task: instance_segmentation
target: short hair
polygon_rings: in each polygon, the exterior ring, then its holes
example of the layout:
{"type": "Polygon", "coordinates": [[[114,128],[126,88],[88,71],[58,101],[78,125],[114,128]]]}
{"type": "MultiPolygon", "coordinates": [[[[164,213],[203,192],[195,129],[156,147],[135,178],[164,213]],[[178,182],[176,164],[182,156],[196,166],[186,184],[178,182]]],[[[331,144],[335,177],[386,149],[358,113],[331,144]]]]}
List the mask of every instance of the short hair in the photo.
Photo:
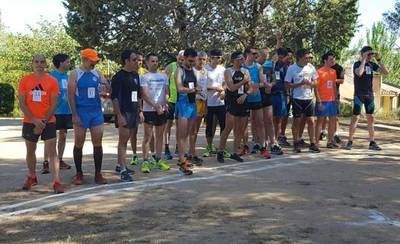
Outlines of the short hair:
{"type": "Polygon", "coordinates": [[[68,58],[69,60],[69,56],[67,54],[61,53],[57,53],[59,54],[54,55],[52,61],[53,65],[57,68],[59,68],[61,63],[67,60],[68,58]]]}
{"type": "Polygon", "coordinates": [[[293,52],[290,48],[286,48],[287,52],[289,53],[293,53],[293,52]]]}
{"type": "Polygon", "coordinates": [[[150,53],[146,55],[145,59],[147,62],[150,58],[151,57],[157,57],[158,59],[158,55],[154,53],[150,53]]]}
{"type": "Polygon", "coordinates": [[[279,55],[283,56],[287,56],[288,54],[288,50],[285,48],[278,48],[276,52],[279,57],[279,55]]]}
{"type": "Polygon", "coordinates": [[[236,59],[241,55],[242,55],[244,54],[240,51],[236,51],[231,54],[231,59],[232,61],[236,59]]]}
{"type": "Polygon", "coordinates": [[[324,53],[321,58],[322,61],[324,62],[324,61],[328,60],[329,56],[331,56],[335,57],[335,54],[331,51],[327,51],[329,52],[324,53]]]}
{"type": "Polygon", "coordinates": [[[197,54],[198,57],[207,57],[208,56],[206,52],[202,51],[198,51],[197,54]]]}
{"type": "Polygon", "coordinates": [[[245,57],[249,56],[247,55],[251,53],[251,49],[257,49],[251,46],[250,46],[248,47],[244,50],[243,56],[244,55],[245,57]]]}
{"type": "Polygon", "coordinates": [[[366,52],[374,50],[373,49],[373,48],[369,46],[365,46],[361,49],[360,53],[361,51],[361,55],[362,54],[366,52]]]}
{"type": "Polygon", "coordinates": [[[34,54],[32,58],[32,64],[35,60],[35,59],[39,58],[43,58],[46,62],[47,61],[45,55],[41,53],[36,53],[38,54],[34,54]]]}
{"type": "Polygon", "coordinates": [[[209,55],[212,56],[222,56],[223,54],[221,50],[219,49],[212,49],[209,51],[209,55]]]}
{"type": "Polygon", "coordinates": [[[124,50],[123,50],[120,56],[122,65],[125,65],[125,61],[130,58],[131,55],[136,53],[132,50],[130,49],[126,49],[124,50]]]}
{"type": "Polygon", "coordinates": [[[310,50],[304,48],[300,48],[302,49],[297,50],[296,55],[296,57],[298,60],[302,58],[306,55],[310,53],[310,50]]]}
{"type": "Polygon", "coordinates": [[[184,57],[197,57],[197,51],[193,48],[188,48],[186,49],[185,49],[184,53],[184,57]]]}

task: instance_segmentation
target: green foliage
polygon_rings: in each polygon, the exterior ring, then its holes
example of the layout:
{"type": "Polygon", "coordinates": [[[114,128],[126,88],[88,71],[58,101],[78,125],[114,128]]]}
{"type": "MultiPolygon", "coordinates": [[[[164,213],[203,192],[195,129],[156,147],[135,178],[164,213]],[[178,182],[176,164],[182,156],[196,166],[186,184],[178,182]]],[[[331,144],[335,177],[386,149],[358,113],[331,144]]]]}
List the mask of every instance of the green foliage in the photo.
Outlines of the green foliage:
{"type": "Polygon", "coordinates": [[[121,50],[128,47],[139,50],[144,53],[154,52],[159,54],[163,60],[168,60],[179,50],[190,46],[200,49],[206,50],[212,47],[218,47],[230,51],[248,46],[268,47],[275,48],[275,32],[282,32],[284,39],[283,45],[295,50],[301,47],[309,47],[319,56],[330,48],[338,52],[346,47],[356,30],[357,8],[357,0],[290,0],[284,1],[262,0],[194,0],[190,1],[176,0],[143,1],[131,0],[112,1],[100,0],[87,1],[73,0],[64,0],[64,4],[68,11],[67,16],[67,32],[83,46],[92,46],[102,50],[112,59],[116,60],[121,50]]]}
{"type": "Polygon", "coordinates": [[[387,11],[389,12],[384,13],[384,20],[387,25],[390,29],[392,31],[396,33],[398,34],[396,35],[400,35],[400,1],[398,0],[397,0],[392,11],[387,11]]]}
{"type": "Polygon", "coordinates": [[[352,116],[352,111],[353,107],[351,103],[341,102],[339,106],[340,106],[340,116],[343,117],[348,117],[352,116]]]}
{"type": "Polygon", "coordinates": [[[15,94],[14,89],[10,84],[6,83],[0,83],[0,115],[10,115],[14,108],[15,94]]]}

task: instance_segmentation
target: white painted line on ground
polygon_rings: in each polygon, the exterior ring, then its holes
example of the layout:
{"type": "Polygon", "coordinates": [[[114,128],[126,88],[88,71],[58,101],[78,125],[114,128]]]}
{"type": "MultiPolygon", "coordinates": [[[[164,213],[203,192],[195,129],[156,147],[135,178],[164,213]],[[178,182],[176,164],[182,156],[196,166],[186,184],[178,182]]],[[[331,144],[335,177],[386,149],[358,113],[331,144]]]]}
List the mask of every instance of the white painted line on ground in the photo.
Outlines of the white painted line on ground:
{"type": "Polygon", "coordinates": [[[0,217],[12,216],[35,212],[45,209],[56,207],[72,202],[87,199],[91,197],[96,196],[107,194],[108,195],[117,193],[123,191],[130,191],[152,187],[162,186],[181,183],[186,182],[192,182],[197,181],[210,180],[224,177],[228,177],[261,171],[294,166],[320,163],[323,161],[303,160],[299,160],[298,162],[292,163],[282,163],[255,168],[248,169],[242,170],[237,170],[229,173],[225,173],[217,174],[211,176],[189,177],[182,178],[178,180],[164,181],[157,182],[151,183],[144,183],[140,185],[116,189],[111,189],[94,193],[92,193],[76,197],[74,197],[42,205],[38,207],[34,207],[15,211],[1,213],[0,217]]]}
{"type": "Polygon", "coordinates": [[[352,222],[348,223],[349,225],[358,226],[365,226],[373,224],[379,224],[390,225],[398,227],[400,227],[400,221],[394,220],[391,219],[387,217],[381,212],[377,210],[371,209],[367,212],[369,212],[369,216],[368,217],[370,220],[358,222],[352,222]]]}

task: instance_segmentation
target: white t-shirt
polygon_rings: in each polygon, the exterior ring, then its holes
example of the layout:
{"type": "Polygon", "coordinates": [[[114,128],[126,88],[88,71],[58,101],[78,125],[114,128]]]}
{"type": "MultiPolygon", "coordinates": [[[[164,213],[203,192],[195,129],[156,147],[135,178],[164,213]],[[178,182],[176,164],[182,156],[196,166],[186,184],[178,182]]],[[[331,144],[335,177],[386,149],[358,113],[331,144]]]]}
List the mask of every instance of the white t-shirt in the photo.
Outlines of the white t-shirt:
{"type": "MultiPolygon", "coordinates": [[[[219,65],[215,68],[208,64],[204,67],[207,69],[209,78],[208,81],[208,86],[215,87],[221,87],[221,89],[224,82],[224,76],[225,68],[221,65],[219,65]]],[[[224,100],[220,98],[219,93],[220,92],[214,91],[208,91],[207,94],[207,106],[211,107],[222,106],[224,105],[224,100]]]]}
{"type": "MultiPolygon", "coordinates": [[[[167,101],[166,102],[165,96],[166,98],[166,92],[168,88],[168,78],[166,74],[162,73],[152,73],[151,72],[144,74],[141,78],[140,83],[142,87],[147,87],[148,89],[149,97],[158,105],[165,105],[167,101]]],[[[143,111],[155,111],[155,109],[149,104],[145,101],[143,101],[143,111]]]]}
{"type": "Polygon", "coordinates": [[[201,89],[201,94],[196,94],[196,99],[204,100],[204,102],[207,98],[207,94],[208,76],[208,72],[206,69],[200,70],[195,69],[197,68],[193,68],[195,76],[196,76],[198,88],[199,86],[201,89]]]}
{"type": "MultiPolygon", "coordinates": [[[[289,66],[285,78],[285,82],[296,84],[300,83],[305,79],[312,81],[316,80],[318,77],[318,75],[315,68],[312,64],[307,64],[306,66],[302,67],[297,64],[292,64],[294,65],[289,66]]],[[[308,86],[302,86],[293,89],[293,98],[301,100],[309,100],[313,99],[313,89],[308,86]]]]}

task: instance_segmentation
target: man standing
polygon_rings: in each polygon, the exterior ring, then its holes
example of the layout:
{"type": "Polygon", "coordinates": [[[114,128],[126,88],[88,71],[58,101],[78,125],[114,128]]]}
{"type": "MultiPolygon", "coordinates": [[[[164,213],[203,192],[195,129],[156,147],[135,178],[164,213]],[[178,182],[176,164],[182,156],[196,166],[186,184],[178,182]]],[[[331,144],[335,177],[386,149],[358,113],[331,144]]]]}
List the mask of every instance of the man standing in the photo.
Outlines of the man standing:
{"type": "MultiPolygon", "coordinates": [[[[173,158],[169,148],[170,136],[171,130],[175,117],[175,107],[177,100],[177,93],[175,77],[177,68],[183,64],[184,60],[184,50],[180,50],[176,58],[176,62],[172,62],[166,67],[165,72],[167,74],[169,81],[168,85],[169,89],[168,107],[167,116],[167,123],[165,127],[164,136],[165,147],[164,151],[164,155],[166,160],[170,160],[173,158]]],[[[179,130],[176,130],[176,138],[178,138],[177,134],[179,130]]],[[[177,143],[176,145],[176,152],[177,150],[177,143]]]]}
{"type": "Polygon", "coordinates": [[[312,56],[308,50],[304,49],[299,49],[296,53],[297,62],[288,68],[285,79],[285,83],[288,89],[292,89],[293,93],[293,113],[294,119],[292,129],[294,144],[294,152],[301,153],[300,145],[301,124],[302,116],[305,116],[306,122],[308,125],[308,131],[311,144],[310,145],[309,150],[316,153],[321,152],[315,143],[315,127],[313,118],[314,112],[313,94],[312,90],[315,86],[315,82],[318,77],[315,68],[309,63],[312,56]]]}
{"type": "Polygon", "coordinates": [[[26,148],[27,152],[26,156],[26,160],[29,172],[23,187],[24,190],[30,190],[32,186],[37,185],[38,182],[35,170],[37,161],[35,152],[39,136],[44,141],[45,149],[48,153],[53,175],[53,188],[55,193],[63,193],[64,191],[60,181],[59,172],[59,162],[57,158],[56,147],[56,120],[54,114],[56,109],[59,92],[57,80],[51,76],[47,74],[45,70],[47,66],[45,57],[41,53],[34,56],[32,61],[33,73],[25,76],[19,81],[18,90],[18,97],[22,112],[24,113],[22,135],[25,140],[26,148]]]}
{"type": "MultiPolygon", "coordinates": [[[[67,86],[68,76],[67,72],[70,67],[70,59],[67,54],[59,53],[54,56],[52,61],[55,68],[54,70],[50,72],[50,75],[57,79],[60,93],[58,100],[57,107],[55,112],[56,122],[56,128],[59,132],[57,146],[60,169],[69,169],[72,167],[63,161],[63,157],[66,141],[67,130],[72,128],[72,117],[70,108],[68,103],[67,86]]],[[[44,155],[45,161],[44,159],[43,165],[42,174],[50,173],[48,157],[48,153],[45,149],[44,155]]]]}
{"type": "Polygon", "coordinates": [[[115,120],[115,124],[118,129],[119,140],[118,141],[118,165],[116,171],[120,171],[120,175],[121,181],[125,182],[133,180],[129,173],[134,171],[127,168],[126,155],[127,143],[130,138],[133,138],[136,142],[137,131],[139,124],[139,118],[143,119],[143,115],[140,110],[141,102],[140,97],[141,99],[140,79],[137,71],[139,67],[138,58],[136,54],[131,50],[124,50],[121,54],[121,60],[123,67],[113,76],[111,86],[112,84],[112,89],[111,98],[113,102],[113,106],[116,119],[115,120]]]}
{"type": "Polygon", "coordinates": [[[373,76],[375,71],[385,75],[389,74],[383,63],[379,54],[374,52],[372,48],[368,46],[364,46],[361,50],[361,61],[355,62],[353,67],[354,81],[354,100],[353,115],[349,130],[349,139],[344,149],[351,150],[353,145],[353,138],[358,122],[362,107],[364,105],[368,123],[369,141],[369,150],[382,150],[375,141],[374,136],[374,113],[375,107],[373,89],[373,76]],[[376,63],[371,61],[374,59],[378,62],[376,63]]]}
{"type": "Polygon", "coordinates": [[[143,104],[144,126],[143,151],[143,161],[141,169],[142,173],[149,173],[152,167],[155,166],[165,171],[169,170],[169,165],[161,159],[164,127],[167,120],[166,116],[168,95],[168,77],[163,73],[158,72],[158,57],[154,54],[148,54],[145,61],[149,72],[142,76],[141,85],[143,92],[143,98],[144,102],[143,104]],[[154,166],[149,159],[149,146],[153,133],[153,127],[155,127],[154,141],[156,154],[154,159],[155,159],[154,166]]]}
{"type": "MultiPolygon", "coordinates": [[[[215,133],[216,127],[216,122],[218,122],[220,129],[221,134],[225,127],[225,119],[226,111],[224,99],[225,97],[225,89],[226,85],[224,79],[224,75],[225,69],[223,65],[221,65],[222,57],[222,51],[218,49],[213,49],[209,51],[210,57],[210,63],[205,66],[208,73],[207,98],[207,105],[206,128],[206,135],[207,145],[206,150],[203,154],[203,157],[209,157],[212,153],[216,154],[216,149],[212,144],[215,133]]],[[[230,156],[229,151],[224,151],[225,157],[229,158],[230,156]]]]}
{"type": "Polygon", "coordinates": [[[102,141],[104,126],[104,119],[101,107],[100,92],[106,92],[108,88],[105,77],[94,67],[100,59],[94,49],[88,48],[80,52],[82,62],[80,66],[71,72],[68,83],[68,97],[70,106],[72,113],[72,119],[74,126],[75,140],[73,152],[74,161],[77,172],[73,180],[74,185],[81,185],[83,182],[82,159],[82,150],[85,140],[87,128],[89,129],[93,146],[93,155],[95,167],[95,184],[107,184],[107,180],[102,175],[101,171],[103,155],[102,141]]]}

